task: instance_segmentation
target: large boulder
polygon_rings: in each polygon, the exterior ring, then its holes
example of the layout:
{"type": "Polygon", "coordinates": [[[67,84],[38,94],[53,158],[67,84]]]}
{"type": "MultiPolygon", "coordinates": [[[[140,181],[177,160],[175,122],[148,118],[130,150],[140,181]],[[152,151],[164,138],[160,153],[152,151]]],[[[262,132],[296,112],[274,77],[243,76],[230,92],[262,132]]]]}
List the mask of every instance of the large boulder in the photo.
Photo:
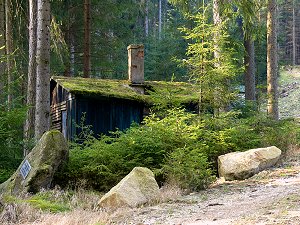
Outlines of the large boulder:
{"type": "Polygon", "coordinates": [[[146,203],[157,198],[159,192],[159,188],[154,176],[153,172],[147,168],[141,167],[136,167],[125,177],[114,187],[106,194],[101,198],[98,204],[101,207],[111,207],[113,208],[126,206],[129,207],[136,207],[146,203]]]}
{"type": "Polygon", "coordinates": [[[277,163],[281,155],[281,150],[274,146],[271,147],[254,149],[243,152],[235,152],[219,156],[218,159],[218,168],[219,176],[225,178],[225,180],[241,180],[246,179],[261,171],[274,165],[277,163]]]}
{"type": "Polygon", "coordinates": [[[35,193],[44,188],[48,188],[51,184],[54,174],[62,164],[67,158],[68,154],[68,148],[67,143],[61,132],[56,130],[52,130],[44,134],[32,150],[25,158],[17,170],[12,176],[12,177],[2,184],[0,186],[0,194],[3,193],[12,195],[16,195],[24,192],[28,192],[35,193]]]}

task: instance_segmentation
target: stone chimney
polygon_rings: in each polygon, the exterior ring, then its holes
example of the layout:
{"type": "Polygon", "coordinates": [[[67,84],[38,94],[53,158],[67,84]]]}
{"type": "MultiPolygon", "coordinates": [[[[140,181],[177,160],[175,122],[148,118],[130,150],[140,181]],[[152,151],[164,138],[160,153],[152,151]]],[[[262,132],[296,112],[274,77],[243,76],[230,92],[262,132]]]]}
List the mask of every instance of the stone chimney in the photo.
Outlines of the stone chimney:
{"type": "Polygon", "coordinates": [[[143,84],[144,82],[144,45],[130,45],[127,47],[128,53],[128,68],[129,82],[132,84],[143,84]]]}

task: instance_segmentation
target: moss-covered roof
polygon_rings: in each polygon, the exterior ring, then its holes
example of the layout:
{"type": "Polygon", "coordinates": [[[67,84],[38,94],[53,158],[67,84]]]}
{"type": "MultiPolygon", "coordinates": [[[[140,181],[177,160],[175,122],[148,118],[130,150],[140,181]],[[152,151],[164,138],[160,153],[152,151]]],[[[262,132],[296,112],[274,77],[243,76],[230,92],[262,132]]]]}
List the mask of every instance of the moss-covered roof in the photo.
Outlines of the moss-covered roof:
{"type": "Polygon", "coordinates": [[[172,99],[174,99],[178,102],[183,103],[197,102],[198,100],[197,88],[193,85],[188,83],[180,82],[151,81],[146,81],[144,85],[145,89],[145,95],[138,93],[131,85],[127,80],[117,80],[101,79],[65,77],[54,76],[52,79],[53,80],[64,88],[71,93],[76,94],[88,96],[100,96],[109,98],[113,98],[133,100],[150,104],[154,102],[157,96],[153,96],[152,92],[158,92],[162,94],[167,93],[172,96],[172,99]]]}

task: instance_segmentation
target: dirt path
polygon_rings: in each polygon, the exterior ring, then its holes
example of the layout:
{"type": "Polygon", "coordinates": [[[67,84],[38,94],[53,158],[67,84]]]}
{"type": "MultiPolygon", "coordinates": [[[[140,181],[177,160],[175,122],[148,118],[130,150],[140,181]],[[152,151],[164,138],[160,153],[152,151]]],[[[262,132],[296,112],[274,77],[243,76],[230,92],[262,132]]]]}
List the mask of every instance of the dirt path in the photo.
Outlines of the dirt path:
{"type": "Polygon", "coordinates": [[[206,224],[230,225],[245,224],[288,224],[295,225],[300,224],[300,159],[299,154],[292,156],[293,160],[290,160],[279,167],[264,171],[245,181],[223,182],[219,181],[207,190],[180,197],[167,203],[135,209],[124,212],[119,212],[112,216],[110,224],[197,224],[201,225],[206,224]]]}

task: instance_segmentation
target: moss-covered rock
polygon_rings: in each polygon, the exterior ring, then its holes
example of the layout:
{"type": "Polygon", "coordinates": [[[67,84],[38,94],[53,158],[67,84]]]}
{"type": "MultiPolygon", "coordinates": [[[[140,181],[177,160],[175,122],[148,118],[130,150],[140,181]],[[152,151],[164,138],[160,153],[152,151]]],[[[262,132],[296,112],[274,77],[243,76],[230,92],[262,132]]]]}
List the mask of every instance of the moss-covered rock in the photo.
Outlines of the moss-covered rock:
{"type": "Polygon", "coordinates": [[[101,207],[110,207],[114,208],[126,206],[129,207],[135,207],[146,203],[157,198],[159,192],[159,188],[157,183],[155,180],[153,172],[147,168],[141,167],[136,167],[125,177],[114,187],[106,194],[101,198],[98,205],[101,207]]]}
{"type": "Polygon", "coordinates": [[[4,193],[10,195],[16,195],[25,192],[29,192],[34,193],[38,192],[41,188],[49,188],[51,184],[54,174],[62,164],[67,158],[68,154],[68,147],[66,141],[61,133],[57,130],[53,130],[45,133],[33,149],[25,158],[17,170],[12,176],[12,177],[2,184],[0,186],[0,193],[4,193]],[[31,168],[28,174],[24,179],[21,173],[21,169],[25,162],[28,162],[31,168]]]}

